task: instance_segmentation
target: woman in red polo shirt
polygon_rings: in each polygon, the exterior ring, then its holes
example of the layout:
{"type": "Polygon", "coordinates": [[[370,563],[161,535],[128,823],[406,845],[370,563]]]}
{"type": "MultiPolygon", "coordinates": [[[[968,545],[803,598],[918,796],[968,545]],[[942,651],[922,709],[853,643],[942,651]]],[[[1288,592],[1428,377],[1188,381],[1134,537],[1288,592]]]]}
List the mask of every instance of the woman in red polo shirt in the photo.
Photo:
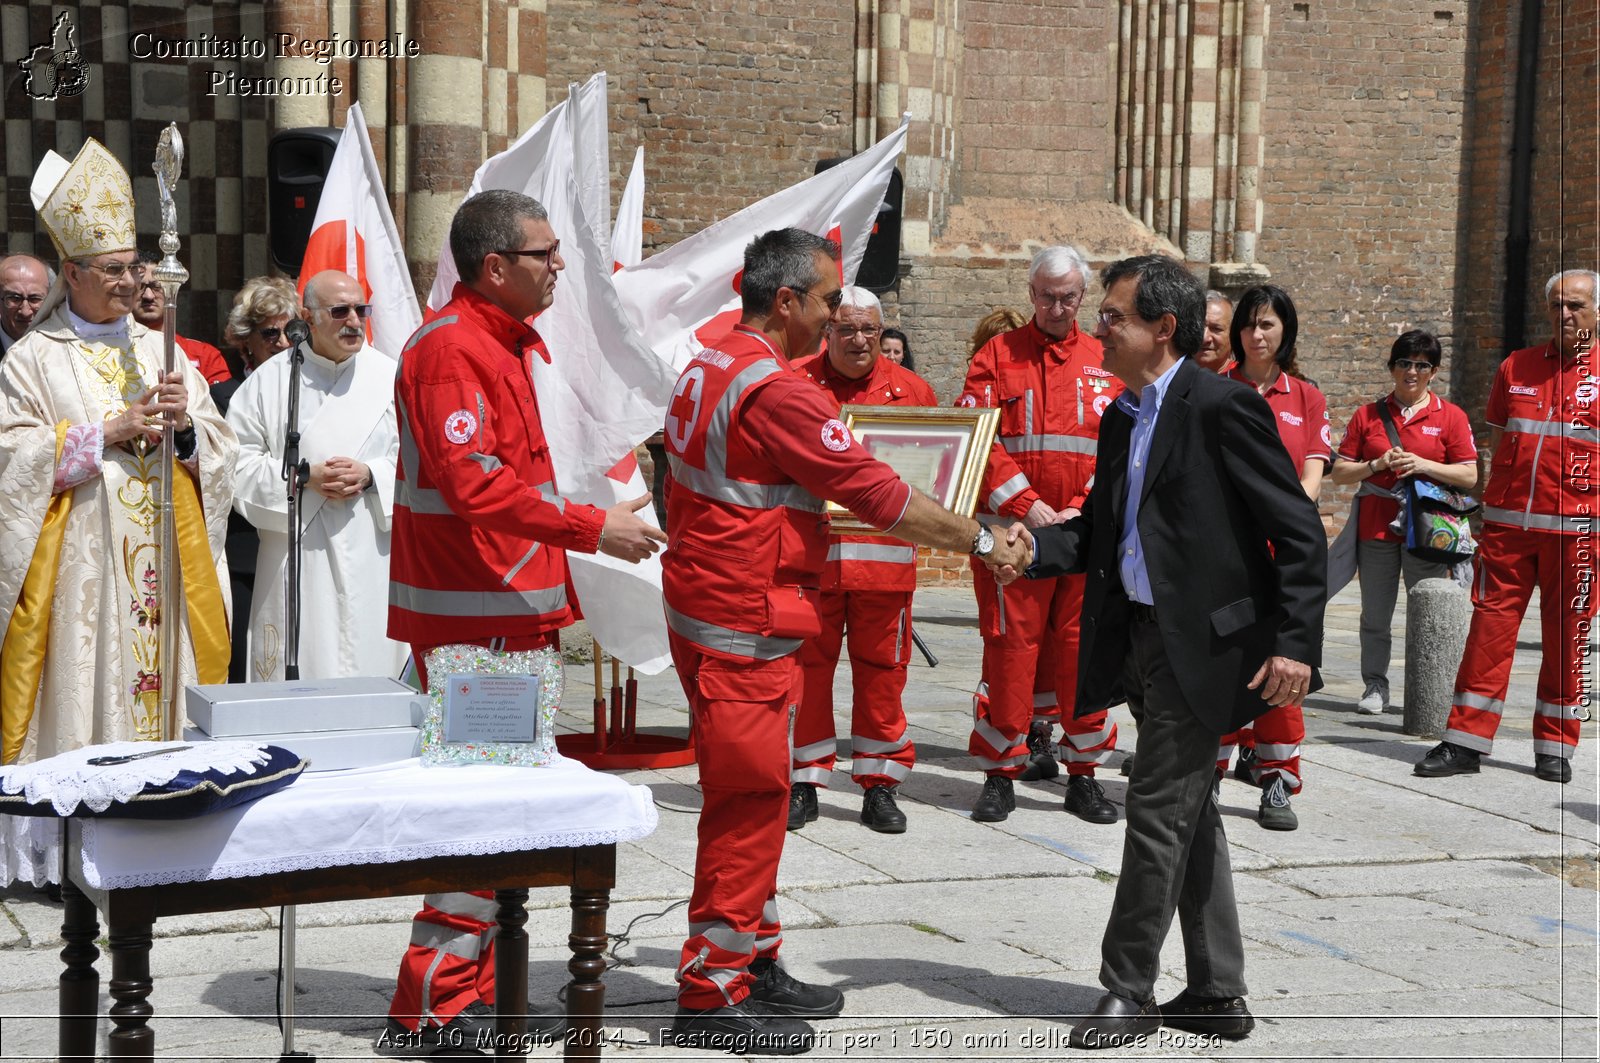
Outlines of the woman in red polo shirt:
{"type": "MultiPolygon", "coordinates": [[[[1290,295],[1278,285],[1261,285],[1244,292],[1235,308],[1229,330],[1232,349],[1237,362],[1227,376],[1257,389],[1272,410],[1279,434],[1309,498],[1316,502],[1323,477],[1332,459],[1331,435],[1323,393],[1301,375],[1296,359],[1297,313],[1290,295]]],[[[1257,783],[1263,791],[1257,818],[1263,828],[1274,830],[1296,830],[1298,823],[1288,799],[1302,788],[1299,748],[1305,736],[1302,705],[1295,703],[1270,708],[1252,726],[1220,740],[1218,772],[1224,771],[1233,748],[1239,746],[1238,777],[1257,783]]]]}
{"type": "Polygon", "coordinates": [[[1361,596],[1360,645],[1364,692],[1356,707],[1360,714],[1383,714],[1388,703],[1392,619],[1400,577],[1409,591],[1419,579],[1448,576],[1448,566],[1415,558],[1403,549],[1403,535],[1389,529],[1399,505],[1389,494],[1401,477],[1414,476],[1467,492],[1478,482],[1477,451],[1466,412],[1431,393],[1431,384],[1442,361],[1439,341],[1426,330],[1411,330],[1396,338],[1387,361],[1394,386],[1389,396],[1356,409],[1348,424],[1330,477],[1336,485],[1361,484],[1352,518],[1358,522],[1356,554],[1361,596]],[[1380,403],[1388,405],[1401,445],[1392,445],[1380,413],[1380,403]]]}

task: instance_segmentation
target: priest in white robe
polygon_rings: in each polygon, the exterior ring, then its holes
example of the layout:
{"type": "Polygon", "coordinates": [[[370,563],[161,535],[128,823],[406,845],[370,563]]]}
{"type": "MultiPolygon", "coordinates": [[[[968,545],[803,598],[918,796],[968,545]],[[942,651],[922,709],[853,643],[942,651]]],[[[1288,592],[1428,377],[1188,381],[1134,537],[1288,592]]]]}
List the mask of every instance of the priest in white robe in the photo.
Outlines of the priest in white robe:
{"type": "MultiPolygon", "coordinates": [[[[62,269],[29,330],[0,361],[0,622],[5,626],[0,673],[0,763],[30,762],[94,743],[163,738],[161,625],[179,624],[176,684],[226,682],[229,647],[225,533],[238,445],[208,395],[205,381],[181,353],[167,376],[162,338],[129,317],[144,267],[138,262],[131,182],[117,158],[91,138],[71,163],[48,151],[32,184],[32,200],[62,259],[62,269]],[[170,495],[174,506],[182,593],[177,617],[160,615],[158,585],[167,566],[158,538],[162,500],[170,495]],[[170,486],[159,443],[166,418],[172,418],[178,439],[170,486]]],[[[19,878],[38,884],[57,878],[60,861],[55,821],[0,815],[0,883],[19,878]]]]}
{"type": "MultiPolygon", "coordinates": [[[[398,440],[393,400],[395,361],[366,342],[364,323],[370,311],[361,283],[344,273],[326,270],[307,282],[304,301],[311,333],[301,374],[299,405],[302,459],[310,464],[310,477],[301,494],[300,631],[298,661],[301,678],[400,675],[407,649],[386,637],[390,537],[398,440]]],[[[226,418],[241,442],[233,504],[261,535],[249,635],[249,682],[283,680],[287,646],[285,586],[289,545],[287,487],[282,477],[292,351],[259,365],[233,395],[226,418]]]]}

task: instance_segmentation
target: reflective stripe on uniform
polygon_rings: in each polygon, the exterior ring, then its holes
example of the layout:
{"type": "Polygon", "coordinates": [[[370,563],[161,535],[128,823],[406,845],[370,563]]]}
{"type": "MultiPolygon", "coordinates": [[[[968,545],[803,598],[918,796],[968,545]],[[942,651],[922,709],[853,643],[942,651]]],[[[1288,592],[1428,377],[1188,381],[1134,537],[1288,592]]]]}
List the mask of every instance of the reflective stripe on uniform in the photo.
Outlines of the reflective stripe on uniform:
{"type": "Polygon", "coordinates": [[[697,923],[691,923],[688,928],[690,937],[702,936],[718,949],[735,953],[749,953],[754,947],[755,933],[735,931],[723,921],[708,921],[697,923]]]}
{"type": "Polygon", "coordinates": [[[496,922],[498,911],[498,903],[493,897],[481,897],[468,892],[452,892],[432,895],[426,898],[428,905],[436,910],[445,914],[465,917],[486,923],[496,922]]]}
{"type": "Polygon", "coordinates": [[[1091,748],[1102,744],[1110,737],[1115,728],[1115,722],[1107,715],[1101,727],[1093,732],[1074,734],[1065,732],[1063,738],[1073,747],[1080,749],[1091,748]]]}
{"type": "Polygon", "coordinates": [[[1289,760],[1299,755],[1299,743],[1291,743],[1282,744],[1274,743],[1262,743],[1258,738],[1255,749],[1259,760],[1281,762],[1289,760]]]}
{"type": "Polygon", "coordinates": [[[1485,755],[1492,753],[1493,740],[1455,728],[1447,728],[1443,736],[1444,740],[1485,755]]]}
{"type": "Polygon", "coordinates": [[[1046,452],[1055,453],[1075,453],[1092,455],[1096,453],[1097,442],[1096,438],[1061,434],[1028,434],[1017,436],[1008,436],[1000,439],[1004,449],[1010,454],[1046,452]]]}
{"type": "Polygon", "coordinates": [[[700,495],[729,504],[756,509],[773,509],[781,506],[812,512],[823,512],[824,503],[798,484],[761,484],[731,479],[727,472],[728,431],[734,409],[747,390],[770,377],[783,372],[776,360],[768,358],[754,362],[736,375],[723,393],[704,430],[705,442],[704,467],[692,466],[675,452],[668,455],[672,475],[679,484],[700,495]]]}
{"type": "Polygon", "coordinates": [[[1534,755],[1552,755],[1568,760],[1572,759],[1575,752],[1576,744],[1569,744],[1557,741],[1545,739],[1536,739],[1533,744],[1534,755]]]}
{"type": "Polygon", "coordinates": [[[1022,738],[1020,734],[1008,737],[999,731],[986,720],[979,719],[974,722],[973,731],[987,746],[998,751],[1008,749],[1021,743],[1022,738]]]}
{"type": "Polygon", "coordinates": [[[793,748],[792,759],[796,761],[812,761],[836,752],[836,739],[830,738],[793,748]]]}
{"type": "Polygon", "coordinates": [[[389,604],[408,611],[436,616],[481,617],[540,615],[556,612],[567,606],[565,586],[524,590],[485,591],[457,591],[420,588],[390,579],[389,604]]]}
{"type": "Polygon", "coordinates": [[[865,755],[894,753],[906,747],[908,740],[908,730],[903,730],[897,739],[887,741],[870,739],[862,736],[851,735],[852,757],[859,757],[865,755]]]}
{"type": "Polygon", "coordinates": [[[1498,716],[1503,715],[1504,703],[1503,699],[1496,699],[1470,692],[1462,691],[1456,691],[1453,696],[1453,704],[1461,707],[1483,711],[1490,712],[1498,716]]]}
{"type": "Polygon", "coordinates": [[[993,759],[974,756],[973,760],[980,769],[986,772],[1020,766],[1028,759],[1025,753],[1002,759],[993,759]]]}
{"type": "Polygon", "coordinates": [[[669,628],[685,638],[708,649],[759,660],[774,660],[795,652],[801,645],[801,639],[771,637],[735,630],[682,614],[668,604],[664,606],[669,628]]]}
{"type": "Polygon", "coordinates": [[[1584,720],[1583,707],[1579,705],[1562,705],[1541,700],[1535,700],[1534,711],[1536,716],[1560,719],[1571,719],[1584,720]]]}
{"type": "MultiPolygon", "coordinates": [[[[408,480],[397,478],[395,484],[395,504],[415,514],[436,515],[454,515],[444,498],[436,489],[417,487],[408,480]]],[[[415,466],[406,466],[413,470],[415,466]]]]}
{"type": "Polygon", "coordinates": [[[447,317],[437,318],[419,328],[404,346],[402,353],[408,352],[422,339],[427,335],[438,328],[458,322],[458,315],[451,315],[447,317]]]}
{"type": "Polygon", "coordinates": [[[1572,440],[1594,442],[1600,441],[1600,430],[1588,426],[1571,424],[1567,421],[1555,419],[1543,421],[1521,418],[1509,418],[1504,428],[1505,432],[1545,436],[1553,436],[1572,440]]]}
{"type": "Polygon", "coordinates": [[[909,776],[911,769],[908,765],[884,758],[858,758],[852,757],[851,774],[856,777],[875,776],[884,776],[901,783],[909,776]]]}
{"type": "Polygon", "coordinates": [[[827,561],[863,561],[900,564],[915,563],[917,549],[913,546],[903,546],[875,543],[845,542],[835,542],[830,544],[827,557],[827,561]]]}
{"type": "Polygon", "coordinates": [[[792,769],[791,774],[791,783],[807,783],[825,787],[831,774],[831,769],[818,766],[809,766],[804,768],[792,769]]]}
{"type": "Polygon", "coordinates": [[[1484,521],[1531,530],[1583,533],[1593,531],[1593,517],[1583,516],[1570,517],[1517,511],[1485,506],[1482,510],[1484,521]]]}
{"type": "Polygon", "coordinates": [[[1020,472],[997,487],[991,494],[988,500],[988,508],[997,513],[1005,503],[1030,486],[1029,482],[1026,476],[1020,472]]]}
{"type": "Polygon", "coordinates": [[[478,958],[482,949],[482,938],[480,934],[451,927],[413,921],[410,942],[411,946],[438,951],[443,954],[470,960],[478,958]]]}

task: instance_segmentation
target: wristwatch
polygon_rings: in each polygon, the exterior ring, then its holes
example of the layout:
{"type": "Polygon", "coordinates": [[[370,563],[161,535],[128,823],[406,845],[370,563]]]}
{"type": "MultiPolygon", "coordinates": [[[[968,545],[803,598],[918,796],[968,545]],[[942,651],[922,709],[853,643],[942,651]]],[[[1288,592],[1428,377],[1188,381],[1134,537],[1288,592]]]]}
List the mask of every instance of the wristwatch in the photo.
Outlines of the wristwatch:
{"type": "Polygon", "coordinates": [[[980,557],[986,557],[995,549],[995,538],[988,527],[981,525],[979,531],[973,542],[971,553],[980,557]]]}

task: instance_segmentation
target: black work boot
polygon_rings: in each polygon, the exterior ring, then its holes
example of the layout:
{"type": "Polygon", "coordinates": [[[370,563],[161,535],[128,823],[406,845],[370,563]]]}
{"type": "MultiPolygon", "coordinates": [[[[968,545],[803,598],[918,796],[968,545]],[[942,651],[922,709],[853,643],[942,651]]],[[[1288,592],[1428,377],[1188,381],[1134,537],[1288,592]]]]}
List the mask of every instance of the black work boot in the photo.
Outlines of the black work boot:
{"type": "Polygon", "coordinates": [[[698,1047],[744,1055],[788,1055],[804,1053],[812,1047],[815,1035],[808,1023],[792,1016],[774,1013],[752,997],[734,1005],[710,1009],[691,1009],[680,1006],[671,1027],[661,1032],[663,1043],[686,1047],[698,1047]]]}
{"type": "Polygon", "coordinates": [[[1414,775],[1429,777],[1443,777],[1461,774],[1475,774],[1480,772],[1480,753],[1448,741],[1438,743],[1414,768],[1414,775]]]}
{"type": "Polygon", "coordinates": [[[793,977],[775,959],[758,957],[750,962],[749,971],[756,979],[749,999],[756,1001],[770,1013],[815,1018],[831,1018],[841,1014],[844,997],[841,991],[833,987],[805,983],[793,977]]]}
{"type": "Polygon", "coordinates": [[[907,825],[906,817],[896,804],[894,787],[886,785],[869,787],[865,792],[860,817],[861,822],[875,832],[890,834],[904,833],[907,825]]]}
{"type": "Polygon", "coordinates": [[[980,822],[1003,822],[1016,807],[1013,783],[1011,779],[1005,776],[993,775],[986,778],[980,795],[972,808],[971,819],[980,822]]]}
{"type": "Polygon", "coordinates": [[[1090,823],[1107,824],[1115,822],[1117,818],[1116,806],[1105,798],[1102,786],[1091,775],[1074,775],[1069,777],[1064,802],[1064,811],[1090,823]]]}
{"type": "Polygon", "coordinates": [[[819,816],[819,810],[816,784],[802,783],[791,784],[787,825],[787,831],[797,831],[807,823],[817,820],[819,816]]]}
{"type": "Polygon", "coordinates": [[[1053,724],[1046,720],[1037,720],[1032,723],[1026,742],[1029,753],[1028,762],[1020,777],[1024,781],[1034,781],[1054,779],[1059,775],[1059,766],[1052,748],[1053,744],[1051,740],[1053,724]]]}

